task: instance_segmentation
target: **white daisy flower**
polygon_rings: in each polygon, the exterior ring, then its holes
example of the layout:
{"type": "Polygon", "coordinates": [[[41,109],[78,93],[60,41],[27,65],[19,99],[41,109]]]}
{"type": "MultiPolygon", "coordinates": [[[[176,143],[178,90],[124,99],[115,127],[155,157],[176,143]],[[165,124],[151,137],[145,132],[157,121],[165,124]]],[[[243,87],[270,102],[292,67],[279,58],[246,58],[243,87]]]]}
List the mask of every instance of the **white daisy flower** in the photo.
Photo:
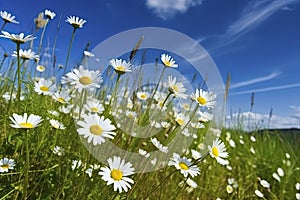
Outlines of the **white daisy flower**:
{"type": "Polygon", "coordinates": [[[264,197],[263,192],[262,194],[259,190],[255,190],[255,193],[258,197],[263,198],[264,197]]]}
{"type": "Polygon", "coordinates": [[[192,156],[192,158],[196,160],[200,159],[202,156],[200,152],[193,149],[191,150],[192,156]]]}
{"type": "Polygon", "coordinates": [[[60,122],[54,119],[50,119],[49,122],[53,128],[63,130],[66,128],[63,123],[60,122]]]}
{"type": "Polygon", "coordinates": [[[178,66],[178,64],[176,64],[173,58],[167,54],[162,54],[161,56],[161,60],[164,65],[164,66],[169,67],[177,68],[178,66]]]}
{"type": "Polygon", "coordinates": [[[53,153],[59,156],[65,155],[64,154],[64,149],[63,148],[59,146],[55,146],[53,150],[53,153]]]}
{"type": "Polygon", "coordinates": [[[84,56],[88,57],[92,57],[96,56],[92,53],[88,51],[85,51],[83,52],[84,56]]]}
{"type": "Polygon", "coordinates": [[[182,113],[175,113],[175,119],[176,123],[180,126],[184,126],[188,123],[189,119],[187,116],[182,113]]]}
{"type": "Polygon", "coordinates": [[[95,113],[101,113],[105,110],[104,107],[101,102],[97,99],[88,99],[86,105],[85,103],[84,108],[90,112],[95,113]]]}
{"type": "Polygon", "coordinates": [[[78,169],[82,164],[82,161],[80,160],[73,160],[72,163],[72,168],[71,166],[72,170],[78,169]]]}
{"type": "Polygon", "coordinates": [[[82,28],[83,26],[87,21],[83,19],[79,19],[81,18],[74,16],[71,16],[67,17],[67,18],[65,22],[67,22],[73,26],[75,28],[82,28]]]}
{"type": "Polygon", "coordinates": [[[188,95],[184,93],[186,92],[186,89],[183,84],[184,83],[178,82],[176,82],[176,77],[172,78],[172,76],[168,76],[168,88],[169,92],[170,92],[176,97],[186,99],[188,95]]]}
{"type": "Polygon", "coordinates": [[[195,165],[192,165],[191,159],[187,159],[186,157],[181,158],[178,153],[173,153],[173,158],[170,158],[170,160],[168,164],[170,166],[175,166],[176,168],[176,169],[180,170],[180,171],[186,178],[189,175],[193,177],[194,177],[201,173],[200,172],[199,168],[195,165]]]}
{"type": "Polygon", "coordinates": [[[149,153],[146,151],[142,149],[139,149],[138,152],[140,155],[145,157],[148,158],[150,157],[150,153],[149,153]]]}
{"type": "Polygon", "coordinates": [[[10,13],[9,13],[6,11],[0,11],[0,16],[4,21],[6,23],[14,23],[19,24],[19,22],[15,20],[15,16],[14,16],[10,13]]]}
{"type": "Polygon", "coordinates": [[[278,175],[282,177],[284,176],[284,172],[282,168],[278,168],[277,171],[278,175]]]}
{"type": "Polygon", "coordinates": [[[114,69],[117,73],[122,74],[126,73],[127,72],[131,72],[132,70],[131,71],[132,66],[131,68],[131,63],[121,59],[111,59],[109,62],[110,64],[114,69]]]}
{"type": "Polygon", "coordinates": [[[8,172],[10,169],[14,169],[15,163],[13,159],[9,159],[5,157],[1,159],[0,162],[0,173],[8,172]]]}
{"type": "Polygon", "coordinates": [[[114,191],[119,191],[120,194],[123,190],[126,192],[130,189],[131,189],[131,185],[129,185],[134,183],[134,182],[131,178],[127,177],[134,174],[134,168],[132,168],[132,164],[129,162],[125,163],[125,160],[124,160],[119,157],[114,156],[112,160],[112,158],[108,158],[108,167],[101,167],[100,170],[99,175],[101,175],[103,180],[107,182],[107,186],[113,184],[114,186],[114,191]]]}
{"type": "Polygon", "coordinates": [[[250,140],[253,142],[256,142],[256,140],[255,136],[250,136],[250,140]]]}
{"type": "Polygon", "coordinates": [[[300,193],[296,193],[296,194],[295,197],[296,195],[296,200],[300,200],[300,193]]]}
{"type": "Polygon", "coordinates": [[[29,129],[34,128],[40,125],[40,124],[43,120],[40,116],[32,114],[31,113],[28,117],[27,113],[24,113],[24,116],[13,113],[13,117],[9,117],[13,123],[14,124],[10,124],[11,127],[16,128],[20,128],[29,129]]]}
{"type": "Polygon", "coordinates": [[[195,181],[189,178],[186,180],[187,185],[188,185],[193,188],[197,188],[198,185],[197,184],[195,181]]]}
{"type": "Polygon", "coordinates": [[[77,88],[79,92],[83,89],[88,88],[92,89],[96,88],[100,88],[100,84],[102,83],[102,79],[101,74],[99,70],[93,71],[86,69],[81,65],[80,67],[79,65],[79,69],[73,69],[73,71],[68,73],[63,77],[62,78],[62,84],[68,83],[75,86],[76,90],[77,88]]]}
{"type": "Polygon", "coordinates": [[[148,94],[150,93],[146,92],[140,91],[141,92],[137,92],[137,95],[138,99],[143,100],[144,101],[148,99],[150,95],[148,94]]]}
{"type": "Polygon", "coordinates": [[[46,67],[42,65],[37,65],[36,68],[37,71],[40,72],[44,72],[46,69],[46,67]]]}
{"type": "Polygon", "coordinates": [[[228,153],[226,152],[226,148],[223,142],[217,138],[217,139],[214,140],[212,146],[208,146],[210,155],[217,160],[217,162],[221,164],[222,165],[226,165],[227,161],[222,158],[226,158],[228,157],[228,153]]]}
{"type": "MultiPolygon", "coordinates": [[[[31,50],[32,49],[24,50],[20,49],[19,51],[19,55],[21,59],[25,60],[34,59],[38,59],[39,61],[39,56],[35,54],[36,53],[31,50]]],[[[17,57],[17,53],[18,52],[14,51],[12,56],[15,57],[17,57]]]]}
{"type": "Polygon", "coordinates": [[[270,188],[270,183],[265,180],[261,179],[263,180],[260,180],[260,184],[264,187],[266,188],[270,188]]]}
{"type": "Polygon", "coordinates": [[[79,135],[83,135],[84,138],[88,138],[88,142],[89,144],[92,140],[93,141],[93,145],[101,144],[105,142],[105,138],[108,138],[113,139],[116,134],[117,133],[113,132],[116,128],[115,126],[111,124],[111,121],[107,118],[106,120],[103,115],[101,117],[96,114],[87,114],[89,115],[84,115],[84,121],[78,121],[77,124],[82,127],[77,129],[77,131],[79,135]]]}
{"type": "Polygon", "coordinates": [[[230,194],[233,192],[233,187],[231,185],[227,185],[226,188],[227,193],[230,194]]]}
{"type": "Polygon", "coordinates": [[[206,122],[211,121],[213,118],[213,114],[212,114],[208,112],[206,112],[198,111],[198,115],[199,115],[198,121],[203,123],[206,122]]]}
{"type": "Polygon", "coordinates": [[[58,91],[54,93],[52,97],[52,98],[60,103],[64,104],[70,101],[71,97],[72,96],[68,95],[70,94],[64,91],[58,91]]]}
{"type": "Polygon", "coordinates": [[[2,34],[4,35],[0,35],[0,37],[6,38],[9,39],[18,44],[22,44],[24,43],[32,40],[36,38],[31,35],[29,35],[25,37],[24,38],[24,33],[20,33],[19,35],[15,34],[11,34],[5,31],[2,31],[2,34]]]}
{"type": "Polygon", "coordinates": [[[233,141],[235,140],[230,139],[229,141],[229,145],[233,148],[237,147],[236,146],[235,142],[233,141]]]}
{"type": "Polygon", "coordinates": [[[40,94],[45,95],[49,95],[51,96],[56,91],[56,87],[55,83],[50,80],[46,80],[42,78],[40,79],[36,82],[34,83],[35,87],[34,88],[35,92],[37,92],[40,96],[40,94]]]}
{"type": "Polygon", "coordinates": [[[213,100],[216,98],[216,94],[215,94],[211,92],[205,91],[201,89],[196,89],[196,92],[191,95],[191,98],[199,104],[200,106],[209,108],[213,108],[215,106],[216,102],[213,100]]]}
{"type": "Polygon", "coordinates": [[[163,146],[157,139],[158,138],[151,138],[151,141],[154,146],[162,152],[164,153],[168,153],[168,147],[167,146],[163,146]]]}
{"type": "Polygon", "coordinates": [[[278,181],[279,183],[281,180],[281,179],[279,175],[275,172],[272,174],[272,177],[278,181]]]}
{"type": "Polygon", "coordinates": [[[92,176],[93,168],[91,167],[87,169],[86,168],[85,173],[88,174],[88,175],[91,179],[92,176]]]}
{"type": "Polygon", "coordinates": [[[54,19],[55,15],[56,16],[55,12],[53,12],[49,10],[46,9],[44,12],[45,16],[49,19],[51,20],[54,19]]]}
{"type": "Polygon", "coordinates": [[[296,190],[300,190],[300,183],[299,182],[295,184],[295,186],[296,190]]]}

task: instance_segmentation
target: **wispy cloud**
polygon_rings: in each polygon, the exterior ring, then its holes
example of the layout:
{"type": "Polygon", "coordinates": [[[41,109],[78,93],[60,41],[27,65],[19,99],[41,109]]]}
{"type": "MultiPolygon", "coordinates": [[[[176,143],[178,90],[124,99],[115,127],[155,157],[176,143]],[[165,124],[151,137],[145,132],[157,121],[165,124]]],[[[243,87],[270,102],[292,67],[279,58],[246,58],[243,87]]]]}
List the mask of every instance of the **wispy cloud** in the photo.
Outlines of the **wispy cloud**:
{"type": "Polygon", "coordinates": [[[274,72],[266,76],[259,77],[249,80],[248,80],[241,82],[235,83],[231,85],[230,89],[233,89],[242,87],[250,85],[257,83],[258,83],[270,80],[275,78],[279,76],[282,73],[276,72],[274,72]]]}
{"type": "Polygon", "coordinates": [[[254,93],[264,92],[278,90],[287,89],[291,88],[300,87],[300,83],[296,83],[292,84],[289,84],[285,85],[277,86],[262,88],[255,89],[242,91],[240,92],[236,92],[229,94],[230,96],[237,95],[247,94],[254,93]]]}
{"type": "Polygon", "coordinates": [[[146,6],[153,11],[156,15],[165,20],[174,17],[175,14],[180,13],[184,13],[191,7],[196,6],[202,4],[203,0],[146,0],[146,6]]]}
{"type": "Polygon", "coordinates": [[[241,13],[239,18],[231,23],[227,28],[224,33],[216,36],[213,41],[218,41],[212,45],[214,50],[219,48],[227,46],[235,42],[239,38],[260,25],[273,15],[276,12],[280,10],[287,10],[288,6],[295,3],[300,3],[300,0],[262,0],[258,1],[252,1],[245,7],[241,13]]]}

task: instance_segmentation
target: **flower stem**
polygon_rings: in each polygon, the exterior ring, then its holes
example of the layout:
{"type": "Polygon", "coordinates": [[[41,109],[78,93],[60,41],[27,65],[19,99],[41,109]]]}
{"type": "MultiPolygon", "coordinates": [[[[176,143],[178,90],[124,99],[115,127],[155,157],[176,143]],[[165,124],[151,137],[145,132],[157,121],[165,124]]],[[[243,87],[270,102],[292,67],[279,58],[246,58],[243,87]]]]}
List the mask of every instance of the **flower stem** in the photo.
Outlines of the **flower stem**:
{"type": "Polygon", "coordinates": [[[76,30],[76,28],[74,28],[72,34],[71,40],[68,48],[68,51],[65,64],[64,69],[63,75],[64,74],[66,73],[66,71],[68,63],[71,50],[75,34],[76,30]]]}
{"type": "Polygon", "coordinates": [[[7,23],[7,21],[4,21],[4,22],[0,29],[0,33],[2,31],[7,23]]]}
{"type": "Polygon", "coordinates": [[[39,56],[40,52],[42,45],[44,35],[46,27],[48,23],[49,19],[47,19],[47,21],[43,28],[43,29],[39,43],[38,51],[37,53],[39,56]]]}
{"type": "Polygon", "coordinates": [[[29,130],[27,128],[25,135],[25,144],[26,156],[25,171],[24,183],[23,188],[24,191],[23,196],[24,198],[22,199],[27,199],[27,188],[29,184],[28,181],[29,165],[29,150],[28,135],[29,130]]]}
{"type": "Polygon", "coordinates": [[[109,103],[110,107],[112,107],[111,102],[112,104],[112,99],[115,98],[117,90],[118,87],[121,74],[118,73],[118,74],[115,86],[114,85],[114,89],[109,103]]]}
{"type": "Polygon", "coordinates": [[[18,84],[17,99],[18,102],[20,102],[21,86],[21,71],[20,73],[21,69],[20,56],[20,45],[21,44],[17,43],[17,70],[18,84]]]}

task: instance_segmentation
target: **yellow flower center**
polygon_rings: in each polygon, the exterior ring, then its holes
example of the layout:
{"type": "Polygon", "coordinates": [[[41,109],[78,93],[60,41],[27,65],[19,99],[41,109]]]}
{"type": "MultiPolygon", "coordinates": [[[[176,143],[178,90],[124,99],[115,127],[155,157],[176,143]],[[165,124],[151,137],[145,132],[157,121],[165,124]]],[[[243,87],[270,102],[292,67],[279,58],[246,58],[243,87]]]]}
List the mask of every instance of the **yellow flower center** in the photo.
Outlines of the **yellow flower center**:
{"type": "Polygon", "coordinates": [[[60,98],[57,99],[57,101],[61,103],[65,103],[65,99],[60,97],[60,98]]]}
{"type": "Polygon", "coordinates": [[[91,107],[91,109],[90,107],[91,111],[96,113],[100,111],[99,110],[97,107],[91,107]]]}
{"type": "Polygon", "coordinates": [[[122,171],[118,169],[115,169],[111,171],[111,177],[116,181],[120,181],[121,180],[123,175],[122,171]]]}
{"type": "Polygon", "coordinates": [[[175,85],[173,86],[172,87],[173,91],[178,92],[179,90],[179,88],[175,85]]]}
{"type": "Polygon", "coordinates": [[[18,125],[22,127],[20,128],[34,128],[34,125],[32,123],[24,122],[22,123],[21,123],[18,125]]]}
{"type": "Polygon", "coordinates": [[[180,162],[179,164],[180,168],[184,170],[188,170],[189,168],[184,162],[180,162]]]}
{"type": "Polygon", "coordinates": [[[40,89],[40,90],[45,92],[49,91],[49,87],[45,86],[41,86],[40,89]]]}
{"type": "Polygon", "coordinates": [[[168,67],[172,66],[170,65],[172,64],[168,61],[164,61],[164,65],[168,67]]]}
{"type": "Polygon", "coordinates": [[[181,127],[184,123],[184,120],[179,118],[180,119],[176,119],[176,121],[181,127]]]}
{"type": "Polygon", "coordinates": [[[90,77],[86,76],[82,76],[79,80],[79,82],[83,85],[90,85],[92,83],[92,79],[90,77]]]}
{"type": "Polygon", "coordinates": [[[118,66],[114,68],[118,71],[125,71],[126,70],[124,66],[118,66]]]}
{"type": "Polygon", "coordinates": [[[199,104],[204,105],[205,105],[207,101],[206,100],[205,98],[201,97],[197,97],[197,100],[199,104]]]}
{"type": "Polygon", "coordinates": [[[9,166],[8,164],[5,164],[1,165],[1,168],[5,170],[6,170],[10,167],[9,166]]]}
{"type": "Polygon", "coordinates": [[[59,128],[58,124],[52,124],[53,128],[58,129],[59,129],[59,128]]]}
{"type": "Polygon", "coordinates": [[[147,97],[147,95],[143,93],[144,94],[140,94],[140,98],[142,99],[146,99],[147,97]]]}
{"type": "Polygon", "coordinates": [[[219,157],[219,151],[217,147],[213,147],[212,149],[212,153],[215,157],[219,157]]]}
{"type": "Polygon", "coordinates": [[[91,125],[89,129],[92,134],[97,135],[101,135],[103,133],[103,129],[98,125],[92,125],[92,127],[91,125]]]}

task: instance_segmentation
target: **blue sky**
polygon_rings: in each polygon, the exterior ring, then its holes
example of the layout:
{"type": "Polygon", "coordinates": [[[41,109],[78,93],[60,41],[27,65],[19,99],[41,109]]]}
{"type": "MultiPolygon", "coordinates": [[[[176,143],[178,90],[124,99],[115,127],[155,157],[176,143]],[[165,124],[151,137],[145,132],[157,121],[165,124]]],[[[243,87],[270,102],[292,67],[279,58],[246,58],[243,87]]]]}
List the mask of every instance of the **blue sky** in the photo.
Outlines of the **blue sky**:
{"type": "MultiPolygon", "coordinates": [[[[63,56],[66,52],[72,31],[72,27],[64,22],[67,16],[72,15],[78,16],[88,21],[83,28],[77,31],[74,43],[73,49],[84,49],[87,42],[91,43],[90,49],[109,37],[118,33],[129,29],[149,26],[169,28],[183,33],[198,41],[208,52],[216,64],[224,80],[226,80],[227,74],[231,72],[231,86],[227,110],[233,113],[240,112],[249,112],[251,92],[255,92],[255,101],[253,110],[255,119],[266,121],[271,107],[273,108],[273,116],[270,127],[299,127],[300,113],[300,0],[229,0],[225,1],[209,0],[130,0],[126,1],[118,0],[88,0],[82,1],[42,0],[38,1],[30,0],[0,1],[0,9],[8,11],[15,15],[20,24],[8,24],[5,29],[13,33],[25,32],[27,34],[31,34],[34,27],[33,20],[38,14],[46,9],[56,12],[57,17],[48,24],[45,38],[49,38],[49,43],[53,42],[53,36],[61,13],[62,21],[58,42],[58,53],[63,56]]],[[[1,43],[9,49],[7,41],[1,38],[1,43]]],[[[80,55],[73,52],[73,57],[80,55]]]]}

